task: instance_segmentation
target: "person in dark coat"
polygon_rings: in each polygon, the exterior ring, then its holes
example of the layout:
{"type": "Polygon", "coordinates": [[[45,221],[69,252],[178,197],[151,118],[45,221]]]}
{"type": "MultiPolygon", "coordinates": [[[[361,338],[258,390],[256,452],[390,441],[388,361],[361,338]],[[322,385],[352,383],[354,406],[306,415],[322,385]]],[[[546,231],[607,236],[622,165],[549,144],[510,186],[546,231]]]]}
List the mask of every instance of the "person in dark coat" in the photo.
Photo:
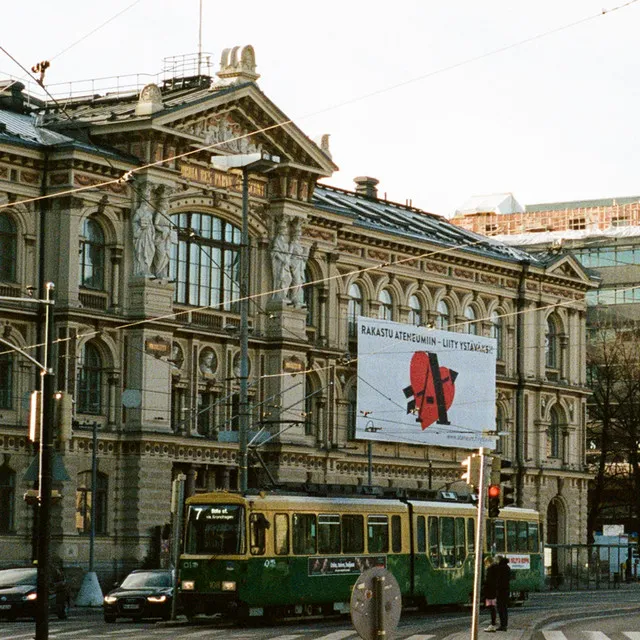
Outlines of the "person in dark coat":
{"type": "Polygon", "coordinates": [[[497,584],[497,579],[498,565],[490,555],[485,560],[485,573],[483,589],[483,593],[485,601],[485,607],[489,610],[491,618],[491,624],[484,629],[485,632],[495,632],[498,627],[496,626],[497,584]]]}
{"type": "Polygon", "coordinates": [[[496,556],[499,558],[497,566],[496,590],[497,610],[500,621],[500,625],[497,631],[506,631],[508,624],[508,604],[510,592],[511,569],[507,558],[503,556],[496,556]]]}

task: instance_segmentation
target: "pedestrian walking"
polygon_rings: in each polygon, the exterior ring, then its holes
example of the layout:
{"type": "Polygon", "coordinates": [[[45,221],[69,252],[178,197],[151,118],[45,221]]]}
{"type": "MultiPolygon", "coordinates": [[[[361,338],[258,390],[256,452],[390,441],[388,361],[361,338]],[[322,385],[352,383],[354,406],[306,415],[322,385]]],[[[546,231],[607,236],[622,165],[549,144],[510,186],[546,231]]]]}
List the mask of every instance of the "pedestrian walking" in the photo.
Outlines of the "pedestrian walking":
{"type": "Polygon", "coordinates": [[[508,626],[508,604],[510,592],[511,569],[507,557],[503,556],[497,556],[498,561],[497,568],[497,583],[496,588],[497,610],[500,622],[500,625],[497,630],[500,631],[506,631],[508,626]]]}
{"type": "Polygon", "coordinates": [[[483,630],[486,632],[495,632],[499,628],[496,626],[497,608],[497,579],[498,565],[490,555],[485,558],[485,573],[483,589],[483,594],[485,602],[485,606],[489,611],[491,618],[491,623],[483,630]]]}

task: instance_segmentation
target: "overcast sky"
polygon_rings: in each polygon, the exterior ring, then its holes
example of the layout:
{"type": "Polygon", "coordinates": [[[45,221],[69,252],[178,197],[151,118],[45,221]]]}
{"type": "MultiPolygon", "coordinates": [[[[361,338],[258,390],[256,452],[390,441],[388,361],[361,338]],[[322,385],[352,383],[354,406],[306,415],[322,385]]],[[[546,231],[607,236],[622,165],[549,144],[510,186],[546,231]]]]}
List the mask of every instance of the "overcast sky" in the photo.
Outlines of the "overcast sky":
{"type": "MultiPolygon", "coordinates": [[[[521,204],[609,197],[640,195],[640,156],[638,124],[640,109],[640,2],[620,0],[394,0],[325,0],[319,4],[294,0],[203,0],[202,49],[212,54],[215,71],[225,47],[248,44],[255,46],[261,89],[311,137],[330,132],[333,159],[341,169],[325,182],[351,190],[354,176],[369,175],[380,179],[379,191],[390,199],[447,216],[472,195],[511,191],[521,204]]],[[[112,0],[100,3],[86,0],[34,0],[3,5],[1,46],[27,68],[44,58],[52,61],[45,80],[49,83],[140,73],[158,74],[166,57],[198,51],[199,0],[112,0]],[[93,34],[89,33],[126,8],[124,12],[93,34]]],[[[0,51],[0,75],[25,76],[18,66],[0,51]]]]}

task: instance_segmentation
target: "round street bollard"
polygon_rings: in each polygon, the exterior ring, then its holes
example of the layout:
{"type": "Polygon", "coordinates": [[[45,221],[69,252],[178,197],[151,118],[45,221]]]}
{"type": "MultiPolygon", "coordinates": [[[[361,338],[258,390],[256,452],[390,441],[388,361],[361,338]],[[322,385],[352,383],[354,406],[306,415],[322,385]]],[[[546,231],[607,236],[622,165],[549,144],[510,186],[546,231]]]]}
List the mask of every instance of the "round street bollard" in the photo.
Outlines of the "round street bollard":
{"type": "Polygon", "coordinates": [[[374,567],[363,572],[358,578],[353,588],[350,605],[351,620],[359,636],[364,640],[392,640],[395,636],[395,631],[400,618],[402,602],[399,586],[393,574],[383,567],[374,567]]]}

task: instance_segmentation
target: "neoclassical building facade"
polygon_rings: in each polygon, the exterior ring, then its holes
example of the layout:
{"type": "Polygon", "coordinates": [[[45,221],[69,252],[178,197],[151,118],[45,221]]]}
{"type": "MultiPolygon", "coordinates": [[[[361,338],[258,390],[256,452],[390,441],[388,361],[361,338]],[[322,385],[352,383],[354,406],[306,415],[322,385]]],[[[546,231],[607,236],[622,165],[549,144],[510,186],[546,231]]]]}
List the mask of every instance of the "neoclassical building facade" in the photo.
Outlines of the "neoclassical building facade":
{"type": "MultiPolygon", "coordinates": [[[[355,439],[357,372],[355,322],[359,315],[495,337],[498,345],[496,413],[497,450],[511,462],[518,503],[544,514],[548,542],[586,542],[587,475],[585,471],[585,295],[595,284],[571,256],[533,256],[456,227],[442,217],[378,198],[375,179],[358,177],[353,192],[319,183],[337,170],[325,141],[315,144],[258,88],[252,47],[225,50],[218,75],[174,78],[134,93],[75,98],[63,104],[28,98],[19,84],[5,83],[0,97],[0,322],[5,341],[40,358],[44,333],[41,309],[24,298],[50,280],[55,286],[53,354],[60,399],[56,422],[56,462],[66,470],[55,482],[63,497],[52,508],[52,552],[66,566],[87,567],[91,506],[95,501],[96,567],[107,578],[158,559],[160,529],[170,520],[171,480],[185,473],[187,494],[218,488],[236,490],[239,484],[239,299],[249,298],[249,486],[365,485],[370,471],[374,485],[429,497],[441,490],[467,491],[460,478],[465,450],[374,442],[370,469],[366,443],[355,439]],[[211,158],[260,152],[278,158],[274,167],[246,174],[250,268],[245,292],[239,268],[242,234],[242,171],[217,169],[211,158]],[[97,483],[91,486],[92,430],[97,430],[97,483]]],[[[35,366],[8,347],[0,356],[0,550],[3,564],[29,562],[32,556],[33,510],[22,498],[33,482],[24,476],[35,454],[28,437],[29,395],[39,380],[35,366]]]]}

